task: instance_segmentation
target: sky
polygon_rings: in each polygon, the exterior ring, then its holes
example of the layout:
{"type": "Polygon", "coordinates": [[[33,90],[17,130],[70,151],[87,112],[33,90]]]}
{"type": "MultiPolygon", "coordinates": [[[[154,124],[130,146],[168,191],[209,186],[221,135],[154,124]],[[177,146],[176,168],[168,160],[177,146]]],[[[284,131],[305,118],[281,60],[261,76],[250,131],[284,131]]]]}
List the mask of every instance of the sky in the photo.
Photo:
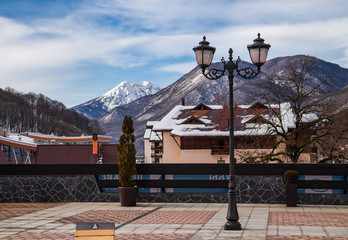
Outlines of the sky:
{"type": "Polygon", "coordinates": [[[217,47],[213,62],[220,61],[221,57],[228,58],[228,49],[232,47],[234,60],[239,56],[243,60],[251,62],[246,46],[252,43],[259,33],[271,46],[268,59],[299,54],[311,55],[348,69],[348,5],[346,0],[208,0],[17,0],[0,0],[0,88],[10,87],[25,93],[30,92],[41,93],[70,107],[74,106],[100,96],[123,81],[131,81],[137,83],[147,81],[163,86],[167,86],[173,83],[196,66],[195,57],[192,48],[197,45],[205,34],[211,46],[217,47]]]}

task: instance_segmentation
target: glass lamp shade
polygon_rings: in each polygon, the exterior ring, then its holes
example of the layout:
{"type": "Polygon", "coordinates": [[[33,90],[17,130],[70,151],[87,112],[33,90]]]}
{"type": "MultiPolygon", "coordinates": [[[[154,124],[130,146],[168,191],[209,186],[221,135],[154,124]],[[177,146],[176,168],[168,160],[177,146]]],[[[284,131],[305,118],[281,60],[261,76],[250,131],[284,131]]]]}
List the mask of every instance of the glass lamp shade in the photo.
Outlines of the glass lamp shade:
{"type": "Polygon", "coordinates": [[[195,53],[198,66],[204,70],[206,68],[211,64],[215,52],[215,48],[208,45],[210,44],[207,40],[206,42],[206,38],[204,35],[203,39],[204,40],[200,42],[198,46],[194,47],[193,50],[195,53]]]}
{"type": "Polygon", "coordinates": [[[266,61],[269,49],[272,46],[269,44],[264,43],[264,39],[260,38],[260,32],[258,35],[258,38],[254,39],[254,43],[247,46],[252,63],[258,67],[259,70],[261,67],[266,61]]]}

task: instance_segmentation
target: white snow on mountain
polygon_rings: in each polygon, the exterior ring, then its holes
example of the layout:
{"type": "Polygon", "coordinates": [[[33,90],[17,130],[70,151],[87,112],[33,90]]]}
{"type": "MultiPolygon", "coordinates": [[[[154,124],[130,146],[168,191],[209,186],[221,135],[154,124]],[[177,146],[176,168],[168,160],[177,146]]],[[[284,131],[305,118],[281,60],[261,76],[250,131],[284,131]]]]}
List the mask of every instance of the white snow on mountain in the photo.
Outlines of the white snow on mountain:
{"type": "Polygon", "coordinates": [[[103,95],[99,97],[77,106],[73,107],[74,110],[90,118],[96,118],[103,114],[107,113],[114,108],[120,106],[125,105],[139,98],[156,93],[164,87],[145,81],[139,84],[128,81],[124,81],[103,95]]]}
{"type": "Polygon", "coordinates": [[[97,99],[103,103],[103,109],[109,111],[115,107],[127,104],[139,98],[144,96],[153,94],[159,91],[162,87],[145,81],[141,84],[134,83],[129,81],[124,81],[106,93],[102,96],[97,99]]]}

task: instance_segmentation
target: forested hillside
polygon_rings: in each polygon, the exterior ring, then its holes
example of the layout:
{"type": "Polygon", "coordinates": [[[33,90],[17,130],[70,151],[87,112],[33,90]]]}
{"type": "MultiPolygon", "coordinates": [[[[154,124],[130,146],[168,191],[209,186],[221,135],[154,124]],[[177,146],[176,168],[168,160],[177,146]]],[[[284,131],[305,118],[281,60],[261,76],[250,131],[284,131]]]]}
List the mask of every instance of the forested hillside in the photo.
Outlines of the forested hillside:
{"type": "Polygon", "coordinates": [[[63,103],[53,100],[41,94],[30,93],[24,94],[10,88],[2,89],[0,87],[0,128],[6,129],[12,132],[22,132],[26,131],[31,132],[38,132],[46,134],[63,135],[69,136],[73,135],[90,134],[95,132],[99,132],[99,127],[98,123],[80,115],[74,111],[67,109],[63,103]]]}

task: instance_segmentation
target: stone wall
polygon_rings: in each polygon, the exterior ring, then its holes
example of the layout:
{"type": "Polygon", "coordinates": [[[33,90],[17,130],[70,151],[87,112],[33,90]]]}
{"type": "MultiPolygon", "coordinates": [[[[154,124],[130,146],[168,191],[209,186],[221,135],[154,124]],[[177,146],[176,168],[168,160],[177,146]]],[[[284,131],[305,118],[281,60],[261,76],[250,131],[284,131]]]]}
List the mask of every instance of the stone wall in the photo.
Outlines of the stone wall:
{"type": "MultiPolygon", "coordinates": [[[[118,193],[104,193],[99,190],[95,177],[92,175],[82,175],[78,176],[0,176],[0,202],[119,202],[118,193]]],[[[236,182],[237,202],[244,203],[285,204],[286,200],[285,195],[285,187],[281,177],[257,176],[236,176],[236,182]]],[[[139,193],[138,202],[184,202],[227,203],[228,201],[226,193],[139,193]]],[[[299,204],[348,204],[348,194],[299,194],[298,201],[299,204]]]]}
{"type": "Polygon", "coordinates": [[[82,175],[78,176],[0,176],[0,202],[92,202],[115,201],[119,199],[110,194],[105,194],[101,193],[97,185],[95,177],[91,175],[82,175]]]}

